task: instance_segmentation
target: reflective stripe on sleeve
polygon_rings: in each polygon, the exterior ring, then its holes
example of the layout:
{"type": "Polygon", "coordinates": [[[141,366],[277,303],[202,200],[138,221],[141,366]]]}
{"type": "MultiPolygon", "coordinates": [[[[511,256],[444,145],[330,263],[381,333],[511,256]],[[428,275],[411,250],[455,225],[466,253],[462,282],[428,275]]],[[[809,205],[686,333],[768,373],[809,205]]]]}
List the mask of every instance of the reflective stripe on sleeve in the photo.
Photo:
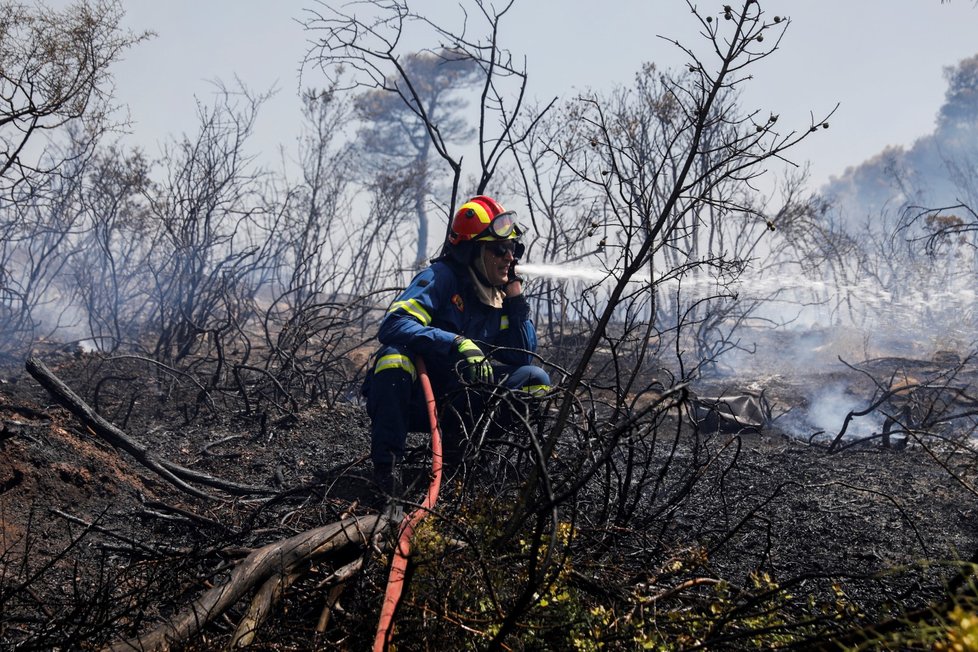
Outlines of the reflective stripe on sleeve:
{"type": "Polygon", "coordinates": [[[424,326],[428,326],[432,322],[432,318],[428,311],[415,299],[409,299],[407,300],[394,302],[388,312],[388,314],[401,310],[409,314],[419,321],[424,326]]]}
{"type": "Polygon", "coordinates": [[[416,372],[414,364],[408,356],[401,354],[389,354],[380,357],[377,362],[374,369],[374,373],[394,369],[401,369],[410,373],[412,380],[416,379],[416,372]]]}
{"type": "Polygon", "coordinates": [[[541,396],[547,392],[552,388],[548,385],[531,385],[527,386],[524,386],[519,389],[530,394],[534,396],[541,396]]]}

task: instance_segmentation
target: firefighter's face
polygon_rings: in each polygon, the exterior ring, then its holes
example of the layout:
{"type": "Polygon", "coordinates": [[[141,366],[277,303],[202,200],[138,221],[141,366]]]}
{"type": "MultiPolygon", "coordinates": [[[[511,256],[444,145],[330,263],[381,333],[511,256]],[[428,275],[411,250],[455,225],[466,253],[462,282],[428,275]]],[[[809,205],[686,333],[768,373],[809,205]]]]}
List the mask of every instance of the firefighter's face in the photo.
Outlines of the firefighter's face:
{"type": "Polygon", "coordinates": [[[491,242],[484,245],[482,255],[489,282],[495,286],[504,285],[509,279],[509,272],[514,259],[515,241],[505,241],[491,242]]]}

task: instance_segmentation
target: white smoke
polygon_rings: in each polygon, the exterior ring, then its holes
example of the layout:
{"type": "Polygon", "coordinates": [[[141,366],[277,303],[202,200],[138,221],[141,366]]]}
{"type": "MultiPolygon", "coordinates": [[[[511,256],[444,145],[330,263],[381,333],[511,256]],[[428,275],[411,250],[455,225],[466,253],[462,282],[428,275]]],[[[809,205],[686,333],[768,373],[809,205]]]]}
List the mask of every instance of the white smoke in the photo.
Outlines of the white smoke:
{"type": "MultiPolygon", "coordinates": [[[[778,424],[786,433],[795,437],[820,441],[832,441],[841,431],[848,415],[862,412],[868,408],[869,396],[858,396],[852,393],[842,384],[833,384],[818,390],[808,397],[808,409],[788,413],[778,420],[778,424]]],[[[884,416],[876,410],[864,416],[853,416],[846,428],[844,440],[854,440],[867,438],[882,432],[884,416]]]]}

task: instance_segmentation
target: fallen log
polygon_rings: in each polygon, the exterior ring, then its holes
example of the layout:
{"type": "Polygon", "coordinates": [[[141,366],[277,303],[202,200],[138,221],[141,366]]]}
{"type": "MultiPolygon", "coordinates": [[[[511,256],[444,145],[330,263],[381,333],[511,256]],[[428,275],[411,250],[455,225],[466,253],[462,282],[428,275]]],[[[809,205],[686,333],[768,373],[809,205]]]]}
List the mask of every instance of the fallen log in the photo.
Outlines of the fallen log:
{"type": "Polygon", "coordinates": [[[376,537],[388,527],[390,519],[382,514],[362,517],[353,517],[299,534],[284,540],[267,545],[251,553],[236,566],[227,582],[206,592],[185,610],[152,631],[133,639],[118,642],[106,648],[107,652],[143,652],[162,651],[185,643],[244,596],[276,575],[289,576],[301,564],[352,545],[359,545],[366,549],[376,537]]]}
{"type": "Polygon", "coordinates": [[[215,499],[219,497],[192,486],[188,482],[196,482],[235,495],[272,494],[277,492],[270,488],[245,485],[229,481],[183,467],[157,455],[100,415],[70,388],[59,379],[39,359],[31,357],[26,362],[26,369],[53,398],[83,423],[91,432],[117,449],[127,452],[141,464],[183,491],[200,498],[215,499]]]}
{"type": "Polygon", "coordinates": [[[226,649],[233,650],[248,647],[254,640],[261,625],[270,613],[273,607],[289,587],[303,575],[302,571],[294,570],[287,572],[276,573],[266,580],[254,597],[245,616],[240,621],[226,649]]]}

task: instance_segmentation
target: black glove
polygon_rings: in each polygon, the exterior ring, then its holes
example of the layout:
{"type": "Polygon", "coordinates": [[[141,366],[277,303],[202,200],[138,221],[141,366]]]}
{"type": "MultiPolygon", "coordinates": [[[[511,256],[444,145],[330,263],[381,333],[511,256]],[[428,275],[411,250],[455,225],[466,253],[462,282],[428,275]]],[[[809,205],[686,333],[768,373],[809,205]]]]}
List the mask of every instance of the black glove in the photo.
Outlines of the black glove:
{"type": "Polygon", "coordinates": [[[508,272],[508,279],[505,285],[508,285],[514,282],[518,281],[522,282],[524,279],[516,273],[516,266],[519,259],[514,259],[510,265],[508,272]]]}
{"type": "Polygon", "coordinates": [[[460,359],[460,376],[469,383],[493,383],[493,367],[482,351],[472,340],[460,336],[455,339],[453,348],[456,354],[460,359]]]}
{"type": "Polygon", "coordinates": [[[525,252],[526,248],[525,244],[517,240],[514,247],[514,258],[516,262],[520,261],[522,257],[525,252]]]}

